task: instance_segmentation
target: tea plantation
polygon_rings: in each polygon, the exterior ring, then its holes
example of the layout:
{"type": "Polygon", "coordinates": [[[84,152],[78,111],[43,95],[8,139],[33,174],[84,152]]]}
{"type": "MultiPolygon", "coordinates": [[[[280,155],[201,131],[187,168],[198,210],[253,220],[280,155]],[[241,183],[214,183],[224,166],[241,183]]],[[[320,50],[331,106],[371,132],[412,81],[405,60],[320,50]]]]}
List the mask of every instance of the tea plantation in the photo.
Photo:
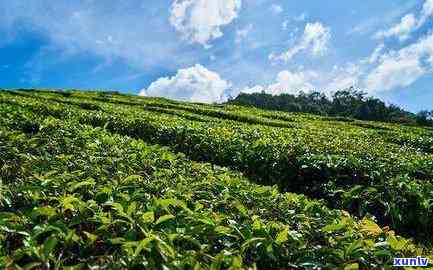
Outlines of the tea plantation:
{"type": "Polygon", "coordinates": [[[104,92],[24,90],[0,91],[0,269],[340,269],[393,269],[393,258],[424,256],[433,261],[433,129],[293,113],[286,113],[229,105],[208,105],[178,102],[159,98],[148,98],[104,92]]]}

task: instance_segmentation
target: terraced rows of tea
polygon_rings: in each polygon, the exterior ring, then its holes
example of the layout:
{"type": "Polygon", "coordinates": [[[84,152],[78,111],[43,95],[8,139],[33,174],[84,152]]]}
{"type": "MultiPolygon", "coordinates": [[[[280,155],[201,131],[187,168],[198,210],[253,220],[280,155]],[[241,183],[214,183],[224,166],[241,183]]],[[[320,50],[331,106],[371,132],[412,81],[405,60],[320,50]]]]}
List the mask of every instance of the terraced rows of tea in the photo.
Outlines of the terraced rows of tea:
{"type": "Polygon", "coordinates": [[[392,269],[393,258],[422,256],[433,259],[433,129],[301,114],[283,113],[229,105],[208,105],[178,102],[159,98],[148,98],[104,92],[17,90],[0,92],[0,267],[8,269],[131,269],[392,269]]]}

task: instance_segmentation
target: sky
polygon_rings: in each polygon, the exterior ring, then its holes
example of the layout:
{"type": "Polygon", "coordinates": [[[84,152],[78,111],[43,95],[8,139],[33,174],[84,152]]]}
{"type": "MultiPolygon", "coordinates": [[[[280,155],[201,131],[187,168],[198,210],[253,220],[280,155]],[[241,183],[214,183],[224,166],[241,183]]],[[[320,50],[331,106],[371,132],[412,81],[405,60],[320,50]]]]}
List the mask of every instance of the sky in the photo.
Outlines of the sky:
{"type": "Polygon", "coordinates": [[[433,0],[321,0],[287,1],[275,0],[94,0],[5,0],[0,2],[0,88],[61,88],[114,90],[146,96],[160,96],[174,99],[208,103],[224,101],[241,93],[265,92],[273,94],[319,91],[328,95],[353,86],[371,95],[414,112],[424,109],[433,110],[433,0]]]}

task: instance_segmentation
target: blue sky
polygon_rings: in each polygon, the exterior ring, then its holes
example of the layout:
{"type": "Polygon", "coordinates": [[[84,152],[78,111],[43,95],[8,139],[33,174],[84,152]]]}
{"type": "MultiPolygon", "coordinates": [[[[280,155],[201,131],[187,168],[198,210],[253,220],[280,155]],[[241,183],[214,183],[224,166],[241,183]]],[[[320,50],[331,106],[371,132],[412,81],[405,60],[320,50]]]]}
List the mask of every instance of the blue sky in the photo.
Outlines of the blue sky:
{"type": "Polygon", "coordinates": [[[176,99],[209,102],[221,101],[240,92],[264,91],[274,94],[316,90],[329,94],[333,91],[355,86],[390,103],[394,103],[414,112],[423,109],[433,109],[433,0],[356,0],[352,1],[332,0],[315,1],[249,0],[123,0],[79,0],[75,1],[23,0],[0,1],[0,88],[63,88],[108,89],[150,96],[163,96],[176,99]]]}

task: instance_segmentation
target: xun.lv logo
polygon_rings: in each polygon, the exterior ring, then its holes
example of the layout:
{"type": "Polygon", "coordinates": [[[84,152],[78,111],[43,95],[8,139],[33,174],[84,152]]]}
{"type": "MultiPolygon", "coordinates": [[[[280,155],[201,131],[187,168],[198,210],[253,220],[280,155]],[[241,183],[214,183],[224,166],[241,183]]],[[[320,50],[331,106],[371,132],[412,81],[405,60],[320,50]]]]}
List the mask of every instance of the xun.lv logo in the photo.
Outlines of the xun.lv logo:
{"type": "Polygon", "coordinates": [[[394,266],[400,267],[409,266],[413,266],[426,267],[428,264],[428,259],[420,256],[415,257],[417,258],[394,258],[394,266]]]}

